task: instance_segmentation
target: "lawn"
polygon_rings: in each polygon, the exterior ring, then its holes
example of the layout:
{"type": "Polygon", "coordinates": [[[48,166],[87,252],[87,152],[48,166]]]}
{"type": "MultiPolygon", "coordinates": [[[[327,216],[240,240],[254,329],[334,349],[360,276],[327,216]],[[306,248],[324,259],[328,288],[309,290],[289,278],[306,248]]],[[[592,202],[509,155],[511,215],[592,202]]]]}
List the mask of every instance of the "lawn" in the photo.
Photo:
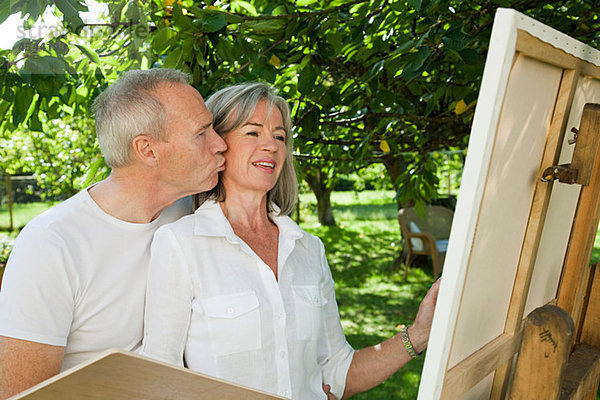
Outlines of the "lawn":
{"type": "MultiPolygon", "coordinates": [[[[351,345],[356,348],[377,344],[395,333],[397,324],[411,324],[421,299],[432,282],[430,267],[411,268],[406,281],[402,280],[402,271],[392,266],[401,249],[401,240],[396,215],[397,211],[391,191],[379,192],[365,191],[360,193],[350,192],[334,192],[332,198],[337,227],[322,227],[316,219],[316,200],[312,194],[303,194],[300,198],[300,224],[303,229],[321,238],[327,250],[327,256],[336,284],[336,292],[345,333],[351,345]]],[[[352,397],[358,400],[411,400],[416,398],[423,362],[423,357],[413,361],[383,384],[365,393],[352,397]]],[[[29,205],[15,205],[15,226],[21,226],[33,216],[48,208],[47,204],[36,203],[29,205]]],[[[600,262],[600,235],[597,235],[592,258],[592,262],[600,262]]],[[[8,225],[7,212],[0,207],[0,226],[8,225]]],[[[0,242],[7,233],[0,231],[0,242]]]]}

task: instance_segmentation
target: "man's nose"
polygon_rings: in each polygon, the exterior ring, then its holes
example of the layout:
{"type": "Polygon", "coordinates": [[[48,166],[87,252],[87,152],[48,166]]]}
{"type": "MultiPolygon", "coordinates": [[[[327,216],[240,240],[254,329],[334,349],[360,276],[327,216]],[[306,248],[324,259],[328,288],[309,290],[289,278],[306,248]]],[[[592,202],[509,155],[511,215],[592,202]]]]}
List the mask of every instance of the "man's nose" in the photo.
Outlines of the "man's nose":
{"type": "Polygon", "coordinates": [[[212,148],[215,153],[220,152],[225,152],[227,149],[227,145],[223,138],[212,128],[211,127],[211,132],[212,144],[212,148]]]}

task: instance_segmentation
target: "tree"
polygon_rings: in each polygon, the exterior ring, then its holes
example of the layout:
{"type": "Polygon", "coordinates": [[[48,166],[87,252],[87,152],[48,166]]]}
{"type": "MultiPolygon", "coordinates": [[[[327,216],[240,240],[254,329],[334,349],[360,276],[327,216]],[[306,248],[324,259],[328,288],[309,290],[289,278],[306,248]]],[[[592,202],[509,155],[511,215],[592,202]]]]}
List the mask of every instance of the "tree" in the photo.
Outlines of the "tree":
{"type": "MultiPolygon", "coordinates": [[[[108,8],[106,24],[84,24],[79,15],[86,7],[78,0],[54,1],[55,12],[63,17],[64,30],[52,39],[20,41],[12,51],[0,51],[0,79],[3,83],[0,103],[1,131],[6,137],[17,128],[27,127],[32,131],[42,131],[41,120],[67,116],[86,116],[91,99],[125,69],[155,66],[180,68],[192,73],[194,85],[206,96],[223,86],[242,81],[261,80],[274,84],[293,106],[294,132],[298,164],[308,178],[316,168],[323,171],[358,169],[372,163],[384,163],[398,192],[399,204],[414,203],[422,206],[436,194],[434,174],[436,163],[429,153],[439,149],[465,147],[479,86],[495,9],[500,6],[515,8],[587,43],[598,46],[600,27],[594,0],[576,0],[541,2],[529,0],[462,1],[456,0],[375,0],[229,1],[155,0],[150,2],[101,0],[108,8]]],[[[0,22],[12,13],[21,12],[30,26],[51,3],[46,0],[21,0],[0,5],[0,22]]],[[[331,187],[332,174],[321,172],[318,187],[331,187]]],[[[326,189],[318,201],[327,203],[328,197],[326,189]]]]}

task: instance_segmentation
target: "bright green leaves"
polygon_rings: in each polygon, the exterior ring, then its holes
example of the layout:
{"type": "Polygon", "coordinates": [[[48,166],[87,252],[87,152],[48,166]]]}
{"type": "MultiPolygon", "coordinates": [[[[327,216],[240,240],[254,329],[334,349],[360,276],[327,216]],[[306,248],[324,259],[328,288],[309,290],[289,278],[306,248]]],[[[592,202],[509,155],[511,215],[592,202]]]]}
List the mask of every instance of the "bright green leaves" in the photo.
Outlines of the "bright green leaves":
{"type": "Polygon", "coordinates": [[[97,53],[92,49],[90,47],[83,44],[75,44],[76,47],[86,56],[93,62],[97,64],[101,64],[100,58],[99,57],[97,53]]]}

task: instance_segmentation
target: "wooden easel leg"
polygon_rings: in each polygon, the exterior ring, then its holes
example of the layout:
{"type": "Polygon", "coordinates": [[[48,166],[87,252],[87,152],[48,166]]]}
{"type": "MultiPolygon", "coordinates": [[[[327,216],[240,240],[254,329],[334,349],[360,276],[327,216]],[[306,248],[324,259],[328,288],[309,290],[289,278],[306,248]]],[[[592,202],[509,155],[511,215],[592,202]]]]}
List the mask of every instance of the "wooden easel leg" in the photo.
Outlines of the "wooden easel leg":
{"type": "Polygon", "coordinates": [[[514,400],[550,400],[559,399],[561,383],[565,374],[574,331],[574,324],[568,313],[556,306],[546,305],[531,312],[527,318],[524,329],[521,347],[518,357],[509,399],[514,400]]]}
{"type": "MultiPolygon", "coordinates": [[[[572,317],[577,327],[580,325],[585,293],[585,281],[589,267],[589,263],[600,216],[600,156],[593,157],[598,153],[598,149],[589,150],[592,165],[589,185],[582,186],[570,237],[569,244],[560,281],[557,299],[557,305],[566,310],[572,317]]],[[[581,136],[585,131],[592,135],[597,135],[600,130],[600,107],[590,107],[585,106],[579,131],[581,136]]]]}

